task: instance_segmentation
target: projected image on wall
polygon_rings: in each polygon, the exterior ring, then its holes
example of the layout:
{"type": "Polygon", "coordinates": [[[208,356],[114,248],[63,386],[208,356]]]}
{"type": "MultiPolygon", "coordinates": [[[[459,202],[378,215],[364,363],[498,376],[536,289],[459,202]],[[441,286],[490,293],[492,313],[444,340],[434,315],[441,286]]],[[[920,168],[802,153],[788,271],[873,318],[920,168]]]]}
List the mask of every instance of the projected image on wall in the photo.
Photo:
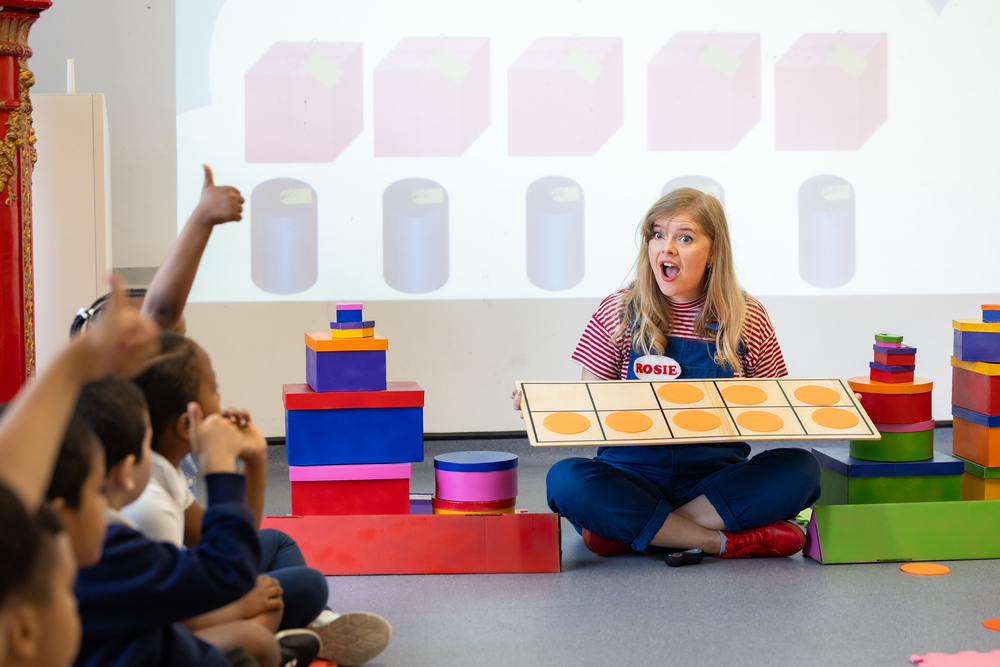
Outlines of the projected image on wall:
{"type": "Polygon", "coordinates": [[[596,0],[514,0],[490,9],[454,0],[341,2],[298,0],[285,8],[231,0],[177,0],[177,72],[178,230],[196,203],[195,165],[211,164],[218,178],[251,193],[246,223],[213,234],[191,298],[196,301],[336,300],[346,292],[360,300],[600,298],[622,285],[637,253],[635,229],[650,204],[673,187],[694,186],[721,198],[729,220],[739,279],[755,296],[990,293],[1000,289],[990,250],[1000,246],[1000,225],[989,224],[1000,207],[1000,133],[995,132],[995,94],[988,85],[1000,64],[1000,46],[980,37],[982,25],[1000,25],[1000,5],[946,2],[874,3],[857,0],[816,0],[789,12],[783,2],[627,3],[612,7],[596,0]],[[926,271],[926,256],[911,251],[885,262],[885,239],[934,237],[945,220],[955,241],[935,247],[935,271],[926,271]]]}

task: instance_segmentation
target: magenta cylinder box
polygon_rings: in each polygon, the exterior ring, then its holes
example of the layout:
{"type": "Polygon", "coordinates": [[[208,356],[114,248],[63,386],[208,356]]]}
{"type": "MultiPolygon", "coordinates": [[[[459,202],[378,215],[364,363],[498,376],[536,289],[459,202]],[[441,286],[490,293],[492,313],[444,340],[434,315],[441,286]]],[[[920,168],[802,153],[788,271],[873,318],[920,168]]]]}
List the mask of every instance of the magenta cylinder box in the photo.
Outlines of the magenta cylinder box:
{"type": "Polygon", "coordinates": [[[435,469],[436,496],[441,500],[470,502],[502,500],[517,497],[517,467],[507,469],[485,472],[463,472],[435,469]]]}

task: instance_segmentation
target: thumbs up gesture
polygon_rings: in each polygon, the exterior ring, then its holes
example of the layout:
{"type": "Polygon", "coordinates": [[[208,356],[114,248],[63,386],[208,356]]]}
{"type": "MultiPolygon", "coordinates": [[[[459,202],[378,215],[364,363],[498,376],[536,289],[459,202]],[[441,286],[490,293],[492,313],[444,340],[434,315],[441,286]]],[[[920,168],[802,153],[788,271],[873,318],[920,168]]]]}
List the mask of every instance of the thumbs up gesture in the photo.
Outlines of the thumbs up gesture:
{"type": "Polygon", "coordinates": [[[229,186],[215,186],[212,170],[208,165],[202,165],[205,173],[205,177],[200,201],[193,216],[203,220],[210,225],[222,224],[228,222],[241,220],[244,199],[236,188],[229,186]]]}

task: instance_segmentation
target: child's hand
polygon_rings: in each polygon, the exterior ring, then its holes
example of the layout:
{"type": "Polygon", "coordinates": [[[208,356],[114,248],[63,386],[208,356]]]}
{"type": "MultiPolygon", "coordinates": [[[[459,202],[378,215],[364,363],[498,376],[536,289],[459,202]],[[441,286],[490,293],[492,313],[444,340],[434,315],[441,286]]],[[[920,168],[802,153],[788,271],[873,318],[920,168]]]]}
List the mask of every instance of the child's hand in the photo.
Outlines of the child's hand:
{"type": "Polygon", "coordinates": [[[189,437],[192,453],[199,457],[203,469],[206,474],[222,472],[232,473],[236,471],[236,459],[243,447],[244,437],[240,430],[230,421],[220,414],[214,414],[204,419],[199,405],[195,402],[190,402],[187,407],[189,427],[189,437]]]}
{"type": "Polygon", "coordinates": [[[267,444],[266,439],[252,420],[248,411],[234,408],[228,408],[220,413],[239,429],[243,437],[243,446],[238,456],[249,466],[260,465],[266,466],[267,456],[267,444]]]}
{"type": "Polygon", "coordinates": [[[513,400],[513,408],[518,412],[521,419],[522,419],[523,421],[524,417],[521,406],[521,400],[522,396],[521,392],[516,388],[511,394],[510,398],[513,400]]]}
{"type": "Polygon", "coordinates": [[[265,574],[258,575],[256,586],[242,598],[243,619],[249,619],[264,613],[275,611],[280,611],[284,609],[283,590],[278,580],[265,574]]]}
{"type": "Polygon", "coordinates": [[[209,225],[214,225],[228,222],[241,220],[244,199],[236,188],[229,186],[215,186],[211,169],[208,165],[203,165],[205,173],[205,178],[200,201],[196,209],[196,214],[209,225]]]}
{"type": "Polygon", "coordinates": [[[159,328],[152,319],[139,313],[128,301],[121,278],[113,272],[109,278],[112,291],[110,306],[98,323],[81,337],[82,344],[88,347],[86,358],[88,380],[97,380],[110,373],[128,374],[139,369],[144,362],[159,351],[159,328]]]}

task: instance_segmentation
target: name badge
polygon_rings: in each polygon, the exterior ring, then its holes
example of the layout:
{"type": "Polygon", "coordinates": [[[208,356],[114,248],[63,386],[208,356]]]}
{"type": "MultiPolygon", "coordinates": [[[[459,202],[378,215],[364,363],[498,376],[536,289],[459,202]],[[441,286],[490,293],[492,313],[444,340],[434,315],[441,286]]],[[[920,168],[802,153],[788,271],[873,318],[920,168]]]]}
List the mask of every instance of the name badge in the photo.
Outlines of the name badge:
{"type": "Polygon", "coordinates": [[[676,379],[681,373],[681,368],[680,364],[670,357],[653,355],[646,355],[636,359],[633,364],[633,371],[636,377],[643,380],[657,380],[676,379]]]}

